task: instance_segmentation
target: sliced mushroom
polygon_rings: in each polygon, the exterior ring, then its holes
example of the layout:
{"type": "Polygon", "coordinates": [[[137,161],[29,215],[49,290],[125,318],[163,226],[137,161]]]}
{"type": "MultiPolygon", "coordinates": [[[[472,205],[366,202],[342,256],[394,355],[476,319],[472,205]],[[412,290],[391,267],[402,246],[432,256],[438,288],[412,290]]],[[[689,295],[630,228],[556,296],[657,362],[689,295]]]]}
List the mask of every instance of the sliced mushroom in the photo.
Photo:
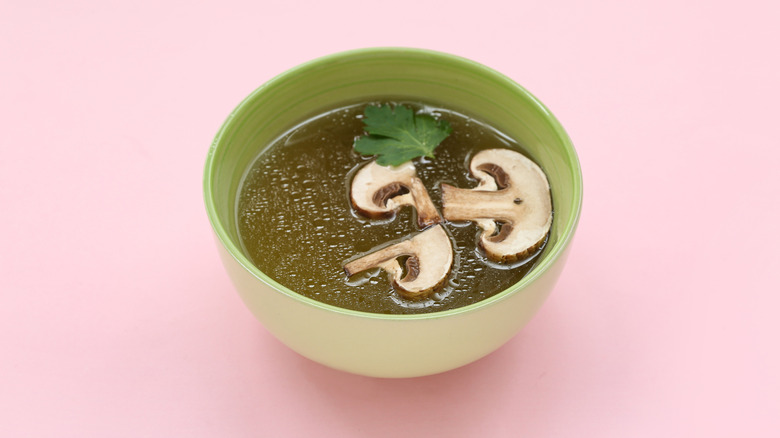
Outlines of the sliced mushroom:
{"type": "Polygon", "coordinates": [[[434,224],[441,223],[442,219],[438,212],[421,180],[417,178],[414,164],[410,161],[395,167],[382,166],[373,161],[360,169],[354,176],[351,187],[350,196],[353,207],[362,214],[370,218],[385,218],[392,217],[402,206],[407,205],[413,206],[416,210],[418,227],[422,229],[434,224]]]}
{"type": "Polygon", "coordinates": [[[425,230],[411,238],[372,252],[367,255],[346,263],[344,267],[346,274],[351,276],[359,272],[378,267],[388,272],[390,280],[398,292],[406,298],[420,298],[429,294],[443,286],[451,269],[453,261],[453,251],[451,242],[442,225],[436,225],[425,230]],[[408,256],[406,263],[406,275],[398,262],[398,258],[408,256]]]}
{"type": "Polygon", "coordinates": [[[489,259],[499,262],[512,262],[527,257],[542,245],[550,229],[552,221],[552,207],[548,180],[540,167],[520,153],[509,149],[489,149],[478,153],[471,159],[470,172],[480,181],[475,189],[463,189],[442,183],[443,217],[449,221],[474,221],[483,231],[480,237],[480,244],[489,259]]]}

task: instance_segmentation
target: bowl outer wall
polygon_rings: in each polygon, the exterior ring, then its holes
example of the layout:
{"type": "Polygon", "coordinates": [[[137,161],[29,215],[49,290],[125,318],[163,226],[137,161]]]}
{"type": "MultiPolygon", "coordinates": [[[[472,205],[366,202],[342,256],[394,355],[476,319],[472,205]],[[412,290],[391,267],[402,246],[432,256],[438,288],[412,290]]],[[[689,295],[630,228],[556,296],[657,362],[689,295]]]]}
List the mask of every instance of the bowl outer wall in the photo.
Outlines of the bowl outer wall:
{"type": "Polygon", "coordinates": [[[360,374],[388,377],[407,377],[434,373],[457,367],[481,357],[502,345],[526,323],[548,295],[565,262],[568,245],[578,222],[582,196],[579,163],[570,141],[560,125],[544,106],[518,85],[499,73],[465,59],[439,53],[413,49],[367,49],[333,55],[301,65],[269,81],[244,100],[229,117],[216,137],[209,153],[204,184],[207,209],[218,240],[223,262],[243,300],[254,314],[280,340],[303,355],[332,367],[360,374]],[[294,293],[261,272],[241,253],[235,220],[236,194],[249,163],[277,136],[295,124],[323,110],[345,102],[374,100],[379,96],[422,101],[465,112],[490,123],[520,141],[545,170],[550,178],[556,215],[546,253],[537,267],[519,283],[494,297],[464,308],[422,315],[380,315],[350,311],[323,304],[294,293]]]}
{"type": "Polygon", "coordinates": [[[485,306],[469,311],[446,315],[436,313],[426,314],[427,318],[395,319],[358,316],[353,313],[333,311],[310,305],[294,299],[261,282],[241,265],[222,245],[218,245],[221,258],[232,281],[243,301],[257,319],[280,341],[303,356],[327,366],[360,375],[389,378],[417,377],[448,371],[478,360],[499,348],[516,334],[533,316],[552,290],[564,266],[568,248],[548,270],[519,293],[510,295],[498,305],[485,306]]]}

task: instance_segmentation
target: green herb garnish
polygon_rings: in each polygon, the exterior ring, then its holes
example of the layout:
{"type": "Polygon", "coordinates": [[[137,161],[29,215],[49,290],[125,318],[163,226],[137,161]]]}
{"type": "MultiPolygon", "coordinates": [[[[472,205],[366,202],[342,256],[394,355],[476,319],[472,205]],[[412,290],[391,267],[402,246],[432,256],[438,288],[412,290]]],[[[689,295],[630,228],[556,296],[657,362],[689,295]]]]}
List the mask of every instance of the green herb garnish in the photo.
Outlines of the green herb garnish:
{"type": "Polygon", "coordinates": [[[399,105],[393,108],[389,105],[366,107],[363,120],[366,132],[370,135],[359,138],[354,145],[356,151],[364,155],[377,155],[377,164],[385,166],[397,166],[407,161],[423,156],[433,158],[433,150],[451,133],[452,129],[449,123],[443,120],[437,120],[430,115],[422,114],[415,114],[412,109],[399,105]]]}

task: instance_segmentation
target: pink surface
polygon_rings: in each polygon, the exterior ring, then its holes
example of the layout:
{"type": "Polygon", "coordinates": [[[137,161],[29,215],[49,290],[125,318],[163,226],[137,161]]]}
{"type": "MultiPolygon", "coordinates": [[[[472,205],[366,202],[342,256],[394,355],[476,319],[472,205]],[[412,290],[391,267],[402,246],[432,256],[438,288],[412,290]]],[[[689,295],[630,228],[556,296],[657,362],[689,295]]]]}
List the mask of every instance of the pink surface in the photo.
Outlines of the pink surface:
{"type": "Polygon", "coordinates": [[[3,158],[0,162],[1,243],[0,248],[0,436],[342,436],[734,437],[776,437],[780,432],[780,295],[778,137],[778,9],[774,2],[505,2],[274,2],[273,6],[254,2],[4,2],[0,6],[0,114],[3,158]],[[550,300],[521,334],[484,360],[448,373],[420,379],[378,380],[333,371],[298,356],[276,341],[244,308],[220,264],[202,203],[201,179],[206,150],[224,118],[243,97],[269,78],[308,59],[347,49],[377,45],[414,46],[450,52],[482,62],[517,80],[549,106],[568,130],[580,154],[585,178],[585,208],[568,266],[550,300]]]}

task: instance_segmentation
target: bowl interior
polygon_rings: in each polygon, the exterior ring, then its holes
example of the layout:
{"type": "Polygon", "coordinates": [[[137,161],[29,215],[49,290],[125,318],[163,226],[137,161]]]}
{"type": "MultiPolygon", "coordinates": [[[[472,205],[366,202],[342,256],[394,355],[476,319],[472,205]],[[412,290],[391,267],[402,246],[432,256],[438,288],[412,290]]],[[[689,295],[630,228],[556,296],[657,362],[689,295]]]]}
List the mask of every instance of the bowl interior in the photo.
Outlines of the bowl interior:
{"type": "Polygon", "coordinates": [[[510,79],[484,66],[455,56],[415,49],[366,49],[332,55],[301,65],[271,80],[247,97],[230,115],[215,138],[207,160],[204,186],[207,210],[216,233],[229,252],[247,269],[259,278],[286,293],[301,297],[266,276],[241,252],[236,219],[237,194],[244,174],[251,163],[275,138],[291,127],[324,110],[345,103],[373,100],[383,97],[423,102],[456,110],[487,122],[517,140],[545,171],[550,181],[555,216],[545,254],[533,271],[510,289],[484,301],[494,300],[530,281],[559,256],[573,232],[578,219],[582,194],[580,169],[576,154],[566,133],[551,113],[529,93],[510,79]]]}

